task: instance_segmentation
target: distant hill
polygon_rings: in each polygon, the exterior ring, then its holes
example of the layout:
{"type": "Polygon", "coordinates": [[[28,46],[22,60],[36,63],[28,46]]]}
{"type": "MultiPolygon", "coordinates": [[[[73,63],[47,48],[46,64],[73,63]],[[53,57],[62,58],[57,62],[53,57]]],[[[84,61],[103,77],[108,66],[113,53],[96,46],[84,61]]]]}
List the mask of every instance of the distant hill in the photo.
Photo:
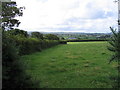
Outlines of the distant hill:
{"type": "MultiPolygon", "coordinates": [[[[91,35],[104,35],[102,34],[107,35],[111,35],[111,33],[90,33],[78,32],[41,32],[39,33],[46,34],[75,34],[88,35],[86,34],[91,35]]],[[[28,31],[28,34],[31,34],[31,32],[36,32],[34,31],[28,31]]],[[[39,32],[38,30],[37,32],[39,32]]]]}

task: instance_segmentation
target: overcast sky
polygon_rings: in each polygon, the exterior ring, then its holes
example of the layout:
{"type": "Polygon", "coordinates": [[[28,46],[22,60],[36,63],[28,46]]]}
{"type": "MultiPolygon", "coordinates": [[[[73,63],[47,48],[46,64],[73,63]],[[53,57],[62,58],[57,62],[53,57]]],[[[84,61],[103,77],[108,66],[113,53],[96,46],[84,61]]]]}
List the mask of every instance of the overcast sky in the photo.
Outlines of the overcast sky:
{"type": "Polygon", "coordinates": [[[35,31],[54,32],[82,32],[91,33],[95,32],[102,33],[106,33],[110,32],[110,31],[109,27],[111,26],[117,28],[117,16],[118,18],[117,9],[117,3],[112,2],[115,0],[16,0],[18,6],[25,6],[26,9],[24,10],[23,15],[23,16],[18,19],[22,22],[21,23],[19,26],[19,30],[20,29],[28,31],[35,31]]]}

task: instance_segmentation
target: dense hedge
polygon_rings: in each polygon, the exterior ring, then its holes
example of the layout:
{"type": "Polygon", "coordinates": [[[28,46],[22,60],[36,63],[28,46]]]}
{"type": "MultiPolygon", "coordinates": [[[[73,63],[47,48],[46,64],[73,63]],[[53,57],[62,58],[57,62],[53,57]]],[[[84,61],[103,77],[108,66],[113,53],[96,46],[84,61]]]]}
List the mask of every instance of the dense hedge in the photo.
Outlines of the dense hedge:
{"type": "Polygon", "coordinates": [[[15,88],[34,87],[38,85],[37,83],[39,82],[37,82],[32,80],[30,76],[25,72],[25,66],[22,61],[21,63],[21,61],[18,54],[19,53],[19,49],[16,46],[15,40],[14,42],[12,37],[11,39],[8,35],[7,35],[3,33],[2,42],[2,86],[3,90],[5,88],[15,88]]]}
{"type": "Polygon", "coordinates": [[[67,44],[67,41],[66,40],[62,40],[61,39],[60,44],[67,44]]]}
{"type": "Polygon", "coordinates": [[[2,64],[3,68],[2,66],[3,72],[2,70],[3,75],[2,79],[3,81],[3,85],[2,83],[3,88],[22,88],[27,87],[25,88],[32,87],[37,87],[39,83],[39,81],[33,80],[32,81],[31,76],[28,75],[25,70],[25,66],[26,66],[24,62],[20,60],[20,55],[23,55],[28,54],[48,48],[59,44],[59,41],[57,40],[42,40],[37,38],[27,37],[23,36],[25,35],[12,35],[9,33],[5,31],[4,30],[2,41],[3,41],[2,44],[2,60],[3,60],[2,64]]]}
{"type": "Polygon", "coordinates": [[[67,42],[84,42],[97,41],[108,41],[106,40],[81,40],[75,39],[77,40],[67,40],[67,42]]]}
{"type": "Polygon", "coordinates": [[[27,38],[19,36],[11,36],[11,37],[16,43],[16,45],[19,49],[19,55],[23,55],[32,53],[38,51],[42,51],[43,49],[50,48],[51,47],[59,44],[59,41],[57,40],[43,40],[35,38],[30,38],[32,37],[27,38]]]}

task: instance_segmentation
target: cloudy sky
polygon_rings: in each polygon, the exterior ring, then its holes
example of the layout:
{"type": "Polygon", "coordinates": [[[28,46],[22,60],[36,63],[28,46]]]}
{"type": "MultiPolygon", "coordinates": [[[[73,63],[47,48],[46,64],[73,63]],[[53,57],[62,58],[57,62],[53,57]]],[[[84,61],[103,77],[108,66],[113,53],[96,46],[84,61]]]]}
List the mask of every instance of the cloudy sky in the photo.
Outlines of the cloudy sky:
{"type": "Polygon", "coordinates": [[[35,31],[54,32],[84,32],[88,33],[88,32],[92,33],[94,32],[105,33],[110,32],[110,31],[109,27],[111,26],[117,28],[117,16],[118,18],[117,11],[117,3],[112,2],[115,0],[16,0],[18,7],[21,6],[25,6],[26,9],[24,10],[23,15],[23,16],[18,19],[21,21],[19,28],[28,31],[35,31]]]}

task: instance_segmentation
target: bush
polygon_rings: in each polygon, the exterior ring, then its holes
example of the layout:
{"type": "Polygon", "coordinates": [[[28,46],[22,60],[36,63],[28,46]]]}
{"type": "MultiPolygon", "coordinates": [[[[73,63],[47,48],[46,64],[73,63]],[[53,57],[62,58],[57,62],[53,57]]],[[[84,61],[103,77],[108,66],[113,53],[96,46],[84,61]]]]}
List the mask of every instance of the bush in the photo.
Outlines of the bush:
{"type": "Polygon", "coordinates": [[[41,39],[43,40],[43,34],[39,32],[32,32],[31,35],[31,37],[41,39]]]}
{"type": "Polygon", "coordinates": [[[20,62],[18,52],[18,48],[16,46],[14,41],[5,34],[3,34],[3,38],[1,39],[3,39],[2,48],[2,70],[3,68],[2,73],[3,74],[2,81],[3,81],[2,86],[4,88],[21,88],[35,86],[33,81],[31,81],[31,77],[30,76],[26,74],[24,70],[25,70],[22,65],[24,65],[20,62]]]}
{"type": "Polygon", "coordinates": [[[29,54],[37,51],[41,51],[41,49],[40,40],[33,38],[26,38],[22,39],[16,40],[16,42],[19,47],[19,53],[20,55],[29,54]]]}
{"type": "Polygon", "coordinates": [[[19,55],[23,55],[32,53],[38,51],[40,51],[44,49],[49,48],[51,47],[59,44],[59,41],[57,40],[43,40],[36,38],[29,38],[24,36],[18,35],[12,35],[5,31],[3,34],[3,39],[2,48],[3,46],[2,51],[3,51],[2,55],[3,59],[2,65],[3,63],[3,88],[19,88],[30,87],[34,87],[40,83],[35,82],[37,81],[32,81],[30,76],[26,74],[24,64],[23,66],[23,61],[20,61],[19,59],[19,55]]]}
{"type": "Polygon", "coordinates": [[[27,31],[16,29],[12,29],[14,30],[9,30],[5,32],[8,33],[10,35],[19,35],[24,37],[28,37],[29,36],[27,32],[27,31]]]}
{"type": "MultiPolygon", "coordinates": [[[[110,46],[108,46],[108,50],[114,53],[111,58],[110,61],[110,62],[113,61],[117,61],[119,64],[120,60],[120,31],[117,32],[117,31],[110,27],[110,28],[112,32],[112,36],[109,42],[110,46]]],[[[120,71],[120,65],[119,67],[119,73],[120,71]]]]}
{"type": "Polygon", "coordinates": [[[16,46],[17,47],[19,48],[19,55],[23,55],[28,54],[39,51],[42,51],[43,49],[50,48],[51,47],[59,44],[59,41],[55,40],[43,40],[36,38],[29,38],[23,37],[19,35],[13,35],[8,37],[11,38],[14,42],[15,40],[16,46]]]}
{"type": "Polygon", "coordinates": [[[67,44],[67,41],[66,40],[62,40],[61,39],[60,44],[67,44]]]}

